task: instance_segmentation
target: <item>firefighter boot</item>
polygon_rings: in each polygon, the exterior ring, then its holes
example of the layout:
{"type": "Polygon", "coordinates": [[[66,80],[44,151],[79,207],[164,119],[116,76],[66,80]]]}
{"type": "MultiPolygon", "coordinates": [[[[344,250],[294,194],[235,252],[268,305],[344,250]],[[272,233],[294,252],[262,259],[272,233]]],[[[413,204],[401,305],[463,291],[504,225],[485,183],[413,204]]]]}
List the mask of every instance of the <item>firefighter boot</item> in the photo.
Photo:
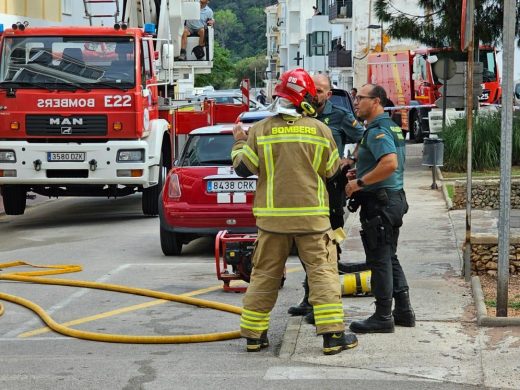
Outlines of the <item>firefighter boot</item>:
{"type": "Polygon", "coordinates": [[[394,333],[394,320],[392,314],[392,299],[387,299],[383,300],[376,300],[376,312],[366,320],[352,322],[350,326],[350,330],[356,333],[394,333]]]}
{"type": "Polygon", "coordinates": [[[262,336],[258,339],[247,338],[246,346],[247,348],[247,352],[257,352],[264,348],[267,348],[269,345],[269,341],[267,335],[267,331],[265,331],[260,335],[262,336]]]}
{"type": "Polygon", "coordinates": [[[406,290],[395,294],[394,297],[395,303],[395,307],[392,313],[393,315],[395,325],[406,327],[415,327],[415,315],[412,307],[410,302],[409,291],[406,290]]]}
{"type": "Polygon", "coordinates": [[[304,316],[304,320],[309,324],[315,325],[315,321],[314,312],[312,311],[310,312],[304,316]]]}
{"type": "Polygon", "coordinates": [[[310,304],[308,300],[309,296],[309,288],[308,284],[307,279],[307,277],[303,283],[304,291],[304,296],[300,304],[296,306],[293,306],[288,309],[288,314],[290,314],[293,316],[304,316],[308,314],[308,313],[312,313],[313,308],[310,304]]]}
{"type": "Polygon", "coordinates": [[[357,338],[355,334],[351,333],[346,334],[345,332],[338,332],[334,333],[329,333],[323,334],[323,353],[326,355],[333,355],[337,354],[346,349],[351,349],[357,346],[358,342],[357,338]]]}

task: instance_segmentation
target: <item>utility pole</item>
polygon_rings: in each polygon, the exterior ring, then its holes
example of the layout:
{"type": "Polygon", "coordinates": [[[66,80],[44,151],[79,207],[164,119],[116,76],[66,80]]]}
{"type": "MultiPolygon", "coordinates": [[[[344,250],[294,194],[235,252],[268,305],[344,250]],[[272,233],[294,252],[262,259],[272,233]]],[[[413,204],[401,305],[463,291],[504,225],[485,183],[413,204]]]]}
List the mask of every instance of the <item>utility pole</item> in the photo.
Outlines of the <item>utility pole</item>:
{"type": "Polygon", "coordinates": [[[504,0],[503,39],[503,92],[501,122],[501,153],[500,176],[500,201],[498,231],[498,251],[497,304],[496,317],[507,317],[509,270],[509,246],[511,199],[511,172],[512,150],[513,104],[514,63],[515,21],[516,10],[515,5],[515,0],[504,0]]]}

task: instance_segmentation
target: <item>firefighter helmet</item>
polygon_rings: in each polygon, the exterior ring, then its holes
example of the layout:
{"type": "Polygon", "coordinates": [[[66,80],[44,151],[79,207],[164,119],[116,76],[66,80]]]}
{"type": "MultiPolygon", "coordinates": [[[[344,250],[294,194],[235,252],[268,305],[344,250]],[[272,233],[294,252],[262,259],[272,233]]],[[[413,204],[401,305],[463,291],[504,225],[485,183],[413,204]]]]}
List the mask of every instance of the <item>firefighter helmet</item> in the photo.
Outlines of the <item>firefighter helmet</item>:
{"type": "Polygon", "coordinates": [[[275,87],[274,96],[287,99],[297,108],[302,110],[309,115],[314,116],[316,115],[316,111],[314,107],[311,103],[316,95],[316,90],[315,85],[311,77],[304,69],[297,68],[283,73],[275,87]]]}

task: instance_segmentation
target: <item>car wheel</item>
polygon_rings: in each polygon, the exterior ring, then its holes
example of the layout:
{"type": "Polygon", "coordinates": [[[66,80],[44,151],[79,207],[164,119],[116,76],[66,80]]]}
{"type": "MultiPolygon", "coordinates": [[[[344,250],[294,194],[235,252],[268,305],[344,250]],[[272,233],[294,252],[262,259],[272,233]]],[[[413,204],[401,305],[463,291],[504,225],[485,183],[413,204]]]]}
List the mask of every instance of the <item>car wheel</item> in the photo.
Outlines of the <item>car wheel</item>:
{"type": "Polygon", "coordinates": [[[142,208],[143,214],[151,216],[157,216],[159,212],[160,195],[166,176],[167,172],[167,168],[163,164],[163,159],[161,154],[160,165],[159,179],[157,185],[143,189],[142,198],[142,208]]]}
{"type": "Polygon", "coordinates": [[[160,234],[161,248],[165,256],[177,256],[181,254],[182,248],[182,240],[179,234],[172,232],[167,230],[160,226],[160,234]]]}
{"type": "Polygon", "coordinates": [[[26,203],[27,191],[25,186],[19,185],[5,185],[1,187],[1,191],[3,200],[4,210],[7,215],[23,215],[26,207],[26,203]]]}

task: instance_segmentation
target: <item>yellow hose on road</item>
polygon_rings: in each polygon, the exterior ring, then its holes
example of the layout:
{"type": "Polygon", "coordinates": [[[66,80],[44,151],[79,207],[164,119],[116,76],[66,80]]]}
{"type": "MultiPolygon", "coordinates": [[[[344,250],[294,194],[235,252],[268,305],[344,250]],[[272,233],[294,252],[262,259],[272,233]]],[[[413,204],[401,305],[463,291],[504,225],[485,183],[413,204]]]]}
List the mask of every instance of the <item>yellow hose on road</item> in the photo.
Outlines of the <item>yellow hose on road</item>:
{"type": "MultiPolygon", "coordinates": [[[[8,263],[0,264],[0,269],[21,266],[27,266],[47,269],[42,271],[19,272],[7,274],[0,274],[0,280],[4,280],[31,283],[67,286],[105,290],[144,296],[161,299],[238,314],[241,314],[241,308],[231,305],[212,301],[166,293],[152,290],[112,284],[75,280],[44,278],[38,276],[61,274],[82,271],[81,265],[43,265],[37,266],[21,261],[8,263]]],[[[64,335],[87,340],[120,343],[143,344],[189,343],[206,342],[241,338],[239,331],[188,335],[178,335],[158,336],[136,335],[108,334],[84,331],[73,329],[55,322],[41,307],[26,299],[0,292],[0,299],[24,306],[33,311],[53,330],[64,335]]],[[[5,311],[0,303],[0,316],[5,311]]]]}

